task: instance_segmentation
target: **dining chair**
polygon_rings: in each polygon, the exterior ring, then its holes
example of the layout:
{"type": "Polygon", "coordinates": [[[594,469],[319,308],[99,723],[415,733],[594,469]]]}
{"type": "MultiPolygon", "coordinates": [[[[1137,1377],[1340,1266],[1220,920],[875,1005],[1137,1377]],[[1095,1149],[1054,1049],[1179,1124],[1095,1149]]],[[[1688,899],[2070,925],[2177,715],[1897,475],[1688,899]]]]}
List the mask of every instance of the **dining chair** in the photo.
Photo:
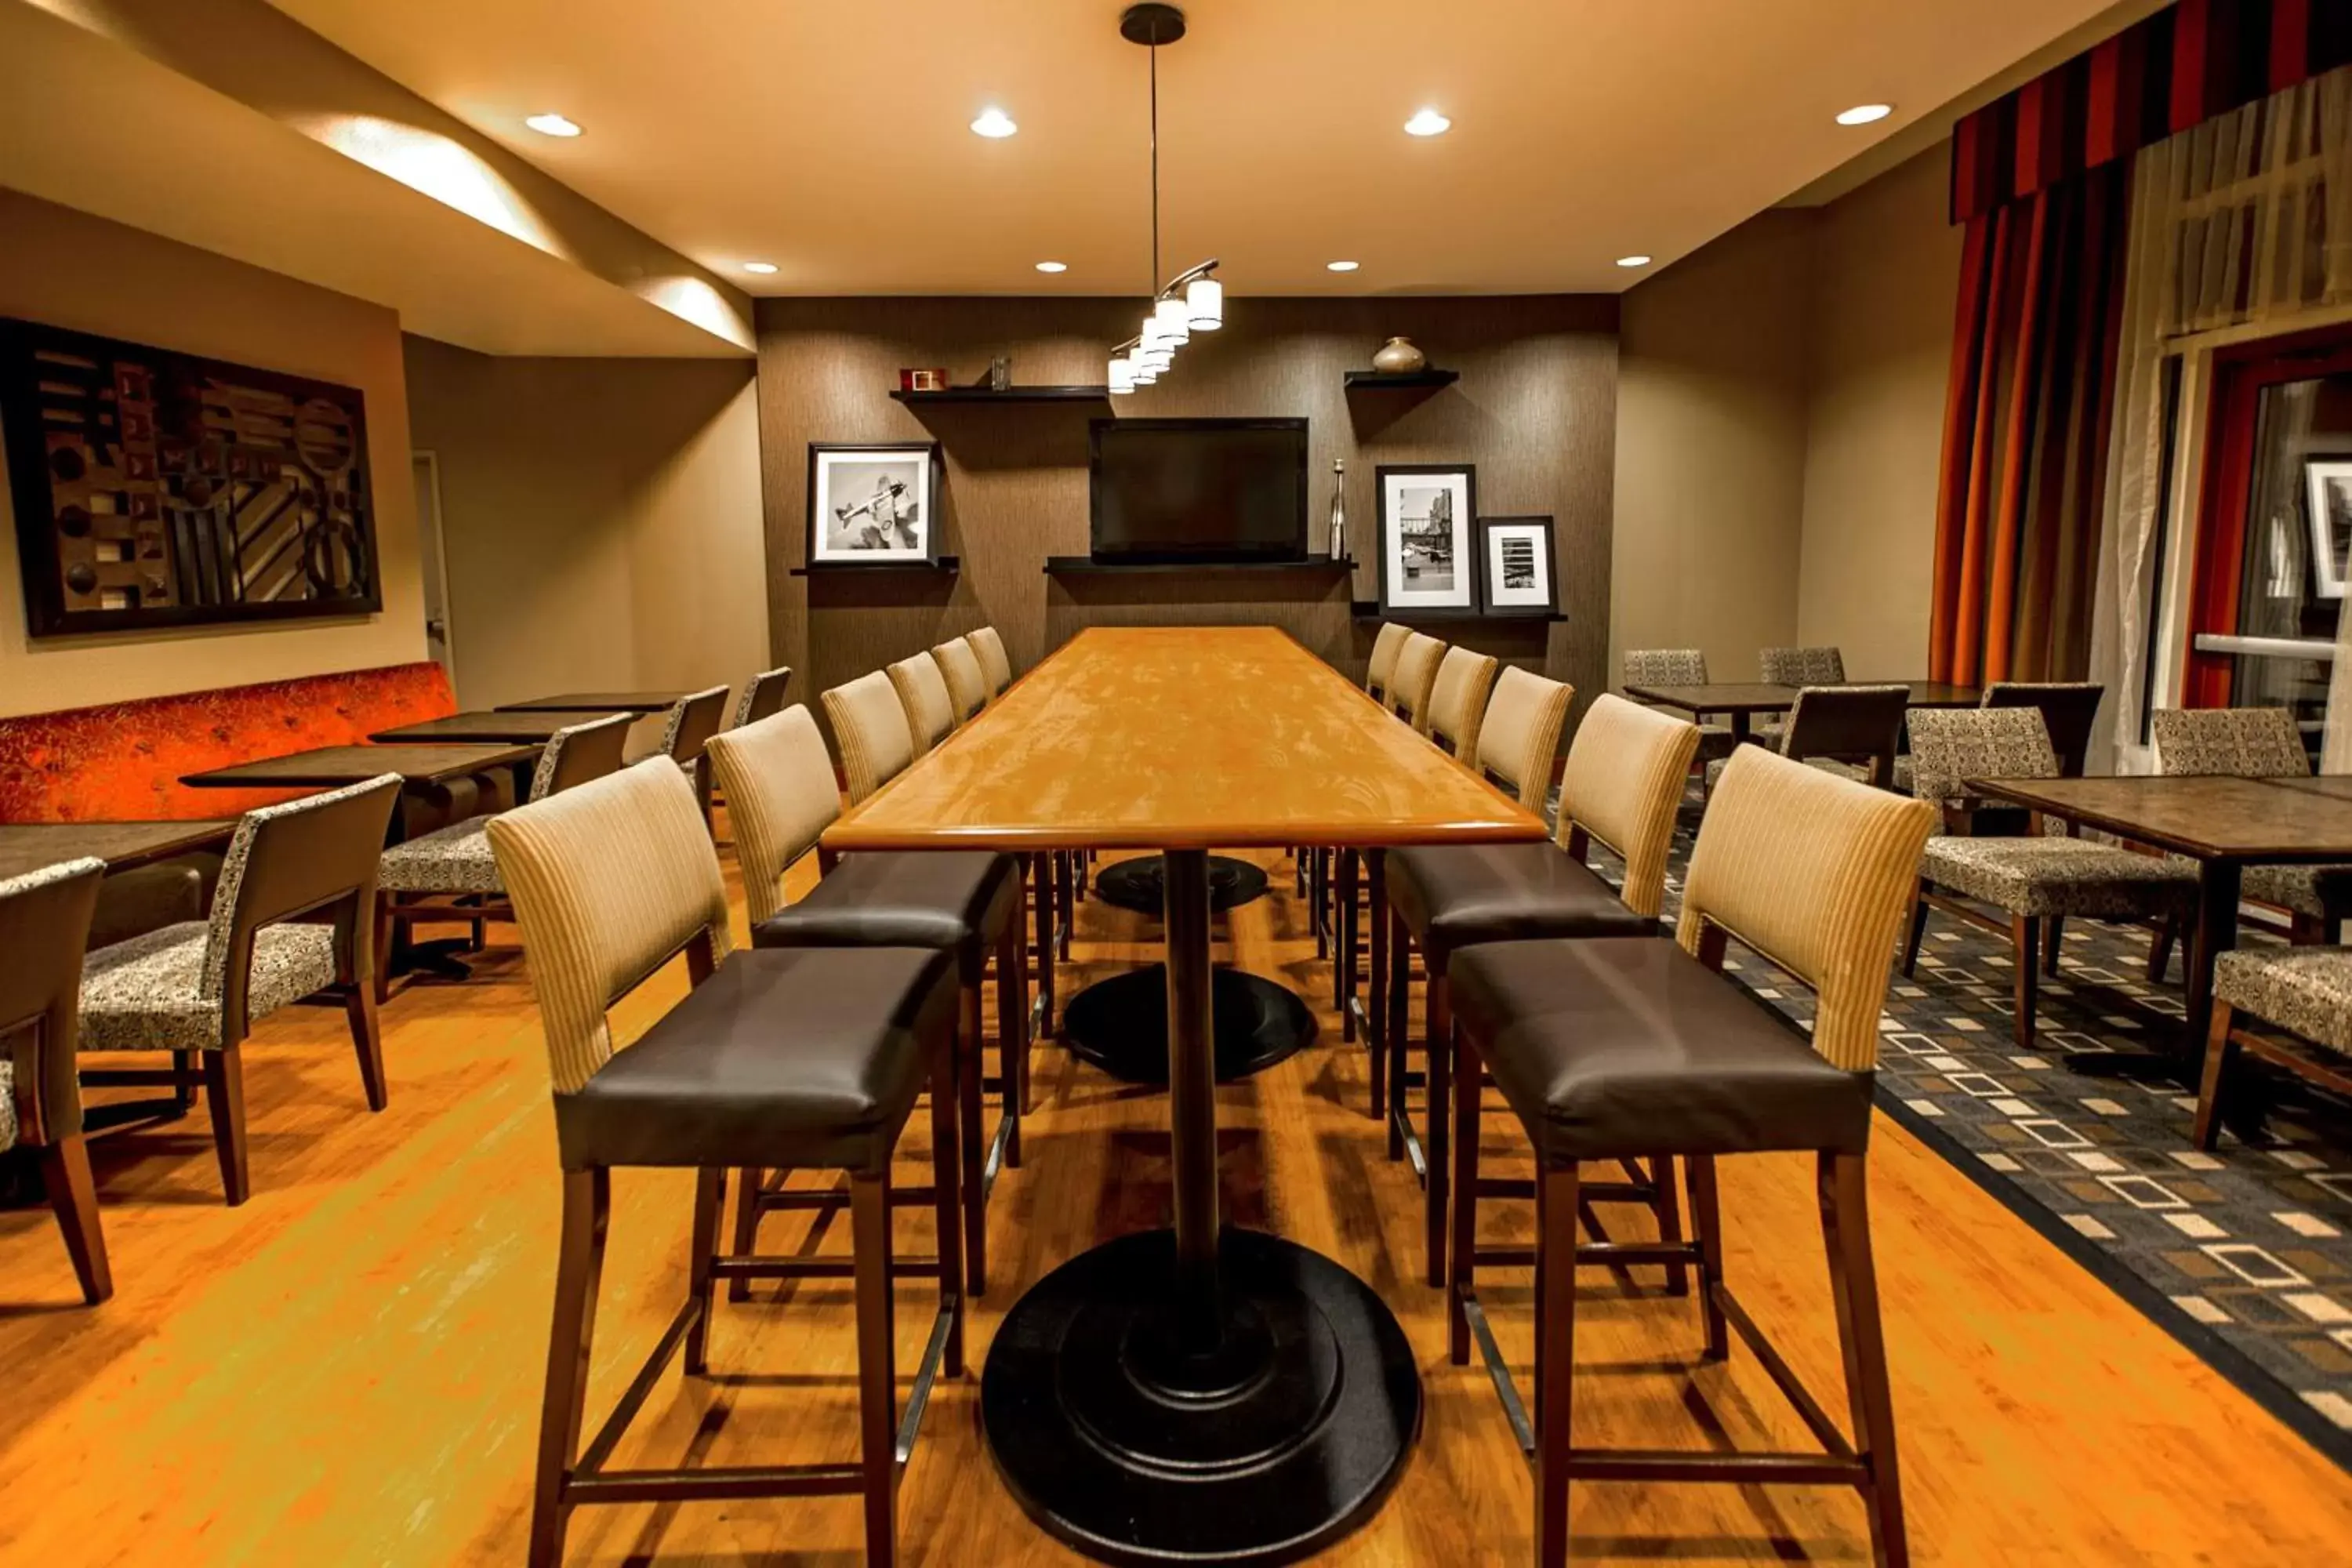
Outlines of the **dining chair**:
{"type": "Polygon", "coordinates": [[[1395,622],[1381,623],[1376,633],[1368,663],[1365,690],[1385,708],[1389,706],[1388,690],[1397,659],[1412,632],[1410,628],[1395,622]]]}
{"type": "MultiPolygon", "coordinates": [[[[1914,974],[1931,907],[2009,939],[2012,949],[2013,1037],[2020,1049],[2031,1051],[2034,1041],[2038,969],[2057,974],[2063,919],[2075,916],[2119,921],[2159,921],[2175,930],[2195,908],[2199,880],[2194,864],[2175,858],[2149,856],[2068,836],[2063,824],[2050,819],[2026,837],[1969,837],[1942,831],[1928,840],[1918,866],[1917,889],[1902,963],[1906,976],[1914,974]],[[1979,903],[2000,911],[2000,920],[1979,911],[1979,903]]],[[[1969,803],[1965,782],[1971,778],[2054,778],[2060,768],[2039,710],[2026,708],[1916,710],[1910,715],[1916,796],[1947,819],[1969,803]]]]}
{"type": "Polygon", "coordinates": [[[642,752],[625,752],[625,763],[633,763],[647,756],[665,755],[672,759],[692,784],[707,825],[711,819],[710,780],[702,762],[702,747],[712,734],[719,732],[727,716],[729,689],[724,686],[715,686],[682,695],[667,709],[658,742],[642,752]]]}
{"type": "Polygon", "coordinates": [[[86,942],[105,870],[103,861],[87,858],[57,863],[0,882],[0,1154],[24,1145],[37,1152],[41,1180],[86,1303],[94,1307],[112,1295],[113,1285],[83,1129],[83,1113],[77,1077],[78,1004],[86,942]]]}
{"type": "Polygon", "coordinates": [[[985,672],[971,645],[961,637],[934,647],[930,651],[947,689],[956,723],[960,725],[978,715],[990,701],[991,692],[985,672]]]}
{"type": "Polygon", "coordinates": [[[2352,1054],[2352,947],[2305,945],[2284,948],[2266,945],[2221,952],[2216,959],[2213,984],[2213,1012],[2192,1130],[2196,1148],[2210,1152],[2217,1146],[2221,1125],[2222,1100],[2239,1051],[2245,1050],[2341,1096],[2352,1096],[2352,1072],[2340,1058],[2352,1054]],[[2249,1018],[2292,1034],[2319,1049],[2305,1049],[2246,1027],[2249,1018]]]}
{"type": "MultiPolygon", "coordinates": [[[[1909,695],[1907,685],[1873,685],[1801,689],[1773,748],[1783,756],[1849,779],[1886,788],[1911,784],[1911,768],[1896,766],[1909,695]]],[[[1709,763],[1706,774],[1710,790],[1726,767],[1727,758],[1709,763]]]]}
{"type": "Polygon", "coordinates": [[[1441,748],[1467,764],[1476,756],[1479,732],[1500,665],[1497,658],[1456,647],[1447,649],[1439,664],[1430,697],[1427,733],[1441,748]]]}
{"type": "Polygon", "coordinates": [[[959,723],[956,707],[938,662],[928,654],[919,654],[887,665],[885,672],[904,710],[913,744],[913,756],[919,759],[945,740],[959,723]]]}
{"type": "Polygon", "coordinates": [[[2061,777],[2082,777],[2097,712],[2104,695],[2104,686],[2095,682],[2042,682],[1996,681],[1986,685],[1980,704],[1987,708],[2032,707],[2041,713],[2061,770],[2061,777]]]}
{"type": "Polygon", "coordinates": [[[1013,669],[1001,636],[992,626],[986,626],[968,634],[965,640],[970,643],[984,672],[991,697],[1001,695],[1013,682],[1013,669]]]}
{"type": "MultiPolygon", "coordinates": [[[[2294,714],[2282,708],[2157,710],[2149,717],[2158,774],[2299,778],[2311,776],[2310,757],[2294,714]]],[[[2342,922],[2352,916],[2352,866],[2253,864],[2242,868],[2242,897],[2285,915],[2289,940],[2299,946],[2336,942],[2342,922]]]]}
{"type": "Polygon", "coordinates": [[[793,671],[789,667],[780,667],[757,672],[745,685],[739,695],[726,728],[740,728],[772,715],[781,710],[793,671]]]}
{"type": "Polygon", "coordinates": [[[179,922],[87,955],[79,1002],[81,1051],[172,1052],[169,1069],[86,1069],[81,1081],[93,1086],[136,1085],[205,1089],[227,1203],[243,1205],[250,1192],[241,1051],[253,1021],[306,996],[331,993],[346,1010],[368,1107],[378,1112],[387,1104],[370,935],[380,855],[403,778],[388,773],[369,782],[247,812],[233,835],[207,922],[179,922]]]}
{"type": "Polygon", "coordinates": [[[1576,1479],[1851,1485],[1867,1506],[1874,1562],[1893,1568],[1908,1562],[1885,1346],[1870,1234],[1867,1165],[1874,1072],[1892,947],[1935,812],[1926,805],[1741,746],[1720,779],[1687,867],[1675,936],[1493,942],[1454,957],[1454,1207],[1448,1298],[1449,1359],[1465,1366],[1474,1336],[1535,1470],[1535,1559],[1541,1568],[1564,1568],[1570,1552],[1570,1485],[1576,1479]],[[1706,1362],[1725,1361],[1735,1330],[1818,1441],[1820,1452],[1742,1453],[1725,1447],[1636,1450],[1576,1446],[1571,1429],[1578,1267],[1676,1261],[1696,1271],[1706,1362]],[[1722,1156],[1772,1152],[1811,1154],[1853,1435],[1843,1434],[1729,1289],[1715,1163],[1722,1156]],[[1528,1258],[1478,1244],[1475,1170],[1486,1078],[1491,1075],[1536,1154],[1535,1207],[1535,1409],[1528,1424],[1475,1287],[1478,1267],[1528,1258]],[[1580,1165],[1664,1155],[1682,1159],[1689,1180],[1691,1240],[1680,1243],[1579,1242],[1579,1215],[1590,1203],[1580,1165]],[[1816,994],[1816,1018],[1809,1037],[1722,974],[1728,941],[1737,938],[1816,994]]]}
{"type": "MultiPolygon", "coordinates": [[[[1759,650],[1760,679],[1765,682],[1796,687],[1844,685],[1846,681],[1841,649],[1832,646],[1790,647],[1766,647],[1759,650]]],[[[1761,743],[1777,749],[1787,719],[1780,715],[1759,716],[1753,727],[1752,735],[1761,743]]]]}
{"type": "Polygon", "coordinates": [[[877,947],[850,952],[730,951],[728,901],[715,850],[677,770],[649,761],[498,816],[488,831],[521,929],[549,1058],[562,1187],[555,1289],[527,1553],[531,1568],[556,1568],[573,1508],[592,1502],[670,1502],[860,1494],[867,1563],[897,1563],[896,1492],[935,1377],[963,1373],[953,959],[940,950],[877,947]],[[853,1463],[656,1468],[614,1467],[609,1458],[670,1360],[680,1352],[688,1377],[707,1377],[717,1281],[839,1276],[834,1258],[740,1258],[719,1247],[726,1170],[768,1163],[830,1173],[848,1188],[860,1436],[853,1463]],[[685,1300],[612,1415],[583,1447],[581,1443],[614,1168],[684,1168],[696,1173],[685,1300]],[[894,1258],[891,1163],[919,1095],[929,1084],[936,1258],[894,1258]],[[936,1275],[940,1300],[901,1431],[895,1374],[894,1280],[918,1272],[936,1275]],[[683,953],[690,989],[626,1047],[617,1047],[609,1011],[683,953]]]}
{"type": "MultiPolygon", "coordinates": [[[[1622,654],[1623,681],[1629,686],[1710,685],[1705,653],[1697,648],[1675,649],[1626,649],[1622,654]]],[[[1700,740],[1694,764],[1702,767],[1717,757],[1727,756],[1736,741],[1732,729],[1727,724],[1706,722],[1703,716],[1699,721],[1700,740]]]]}
{"type": "Polygon", "coordinates": [[[1523,807],[1540,813],[1549,791],[1559,740],[1574,693],[1571,686],[1513,667],[1500,669],[1483,717],[1475,755],[1477,771],[1487,780],[1513,795],[1523,807]]]}
{"type": "Polygon", "coordinates": [[[1387,707],[1419,732],[1426,735],[1429,730],[1431,700],[1438,670],[1448,646],[1442,640],[1418,632],[1410,633],[1398,655],[1388,687],[1387,707]]]}

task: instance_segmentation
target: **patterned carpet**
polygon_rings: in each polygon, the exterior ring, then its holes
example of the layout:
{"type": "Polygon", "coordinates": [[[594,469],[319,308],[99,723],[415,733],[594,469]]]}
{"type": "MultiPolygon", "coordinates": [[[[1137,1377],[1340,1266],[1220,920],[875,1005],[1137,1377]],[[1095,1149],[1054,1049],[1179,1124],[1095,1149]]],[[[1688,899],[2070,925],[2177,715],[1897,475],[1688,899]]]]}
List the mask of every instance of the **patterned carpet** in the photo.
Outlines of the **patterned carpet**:
{"type": "MultiPolygon", "coordinates": [[[[2066,1052],[2138,1049],[2151,1031],[2124,1008],[2137,1005],[2177,1018],[2184,1012],[2179,957],[2163,985],[2147,984],[2145,931],[2070,920],[2057,980],[2043,978],[2035,1048],[2021,1053],[2012,1037],[2011,965],[2008,942],[1937,910],[1931,918],[1916,979],[1894,978],[1876,1091],[1883,1109],[2339,1464],[2352,1469],[2352,1104],[2263,1067],[2276,1095],[2260,1148],[2226,1133],[2216,1154],[2198,1152],[2189,1138],[2195,1095],[2176,1086],[2096,1079],[2067,1070],[2066,1052]]],[[[1811,994],[1775,968],[1736,946],[1727,967],[1759,998],[1809,1029],[1811,994]]],[[[1674,919],[1698,809],[1695,796],[1683,816],[1669,872],[1667,921],[1674,919]]],[[[1620,868],[1597,855],[1598,867],[1613,879],[1620,868]]]]}

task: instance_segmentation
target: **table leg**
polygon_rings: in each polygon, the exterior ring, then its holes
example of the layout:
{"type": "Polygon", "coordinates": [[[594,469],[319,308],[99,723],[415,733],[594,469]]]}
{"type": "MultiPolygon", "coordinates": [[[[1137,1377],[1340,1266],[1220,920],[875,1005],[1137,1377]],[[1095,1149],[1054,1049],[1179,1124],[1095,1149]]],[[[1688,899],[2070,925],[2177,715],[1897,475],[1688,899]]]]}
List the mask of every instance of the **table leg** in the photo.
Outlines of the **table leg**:
{"type": "Polygon", "coordinates": [[[1751,717],[1749,711],[1744,709],[1737,709],[1729,712],[1731,736],[1735,746],[1746,743],[1750,738],[1751,717]]]}

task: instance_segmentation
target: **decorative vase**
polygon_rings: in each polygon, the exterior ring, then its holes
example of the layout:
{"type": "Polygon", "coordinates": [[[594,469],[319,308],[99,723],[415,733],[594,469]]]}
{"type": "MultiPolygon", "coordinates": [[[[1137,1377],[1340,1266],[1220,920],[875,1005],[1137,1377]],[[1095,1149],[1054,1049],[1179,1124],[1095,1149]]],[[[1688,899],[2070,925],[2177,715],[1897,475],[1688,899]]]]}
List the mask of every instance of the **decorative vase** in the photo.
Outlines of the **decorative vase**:
{"type": "Polygon", "coordinates": [[[1374,354],[1372,361],[1373,368],[1381,374],[1399,374],[1417,373],[1426,368],[1427,356],[1406,338],[1399,336],[1389,339],[1384,346],[1374,354]]]}

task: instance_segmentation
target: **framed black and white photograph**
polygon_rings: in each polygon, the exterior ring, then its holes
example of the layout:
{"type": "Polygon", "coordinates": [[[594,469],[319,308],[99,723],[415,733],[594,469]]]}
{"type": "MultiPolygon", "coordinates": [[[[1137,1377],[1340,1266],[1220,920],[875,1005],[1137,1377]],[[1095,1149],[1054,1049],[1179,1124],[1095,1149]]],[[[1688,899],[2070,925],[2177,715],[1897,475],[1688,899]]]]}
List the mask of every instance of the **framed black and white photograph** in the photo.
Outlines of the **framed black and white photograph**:
{"type": "Polygon", "coordinates": [[[2305,462],[2308,523],[2310,533],[2315,594],[2323,599],[2345,598],[2348,556],[2352,556],[2352,458],[2311,458],[2305,462]]]}
{"type": "Polygon", "coordinates": [[[1481,605],[1486,614],[1494,616],[1549,616],[1557,612],[1558,601],[1553,553],[1553,520],[1549,516],[1480,518],[1478,525],[1481,605]]]}
{"type": "Polygon", "coordinates": [[[808,557],[809,565],[884,565],[934,562],[937,558],[937,512],[940,486],[940,454],[937,442],[853,446],[812,443],[809,450],[808,557]]]}
{"type": "Polygon", "coordinates": [[[1475,467],[1467,464],[1383,465],[1375,468],[1380,507],[1379,587],[1382,612],[1475,615],[1477,605],[1476,563],[1474,556],[1475,467]]]}

